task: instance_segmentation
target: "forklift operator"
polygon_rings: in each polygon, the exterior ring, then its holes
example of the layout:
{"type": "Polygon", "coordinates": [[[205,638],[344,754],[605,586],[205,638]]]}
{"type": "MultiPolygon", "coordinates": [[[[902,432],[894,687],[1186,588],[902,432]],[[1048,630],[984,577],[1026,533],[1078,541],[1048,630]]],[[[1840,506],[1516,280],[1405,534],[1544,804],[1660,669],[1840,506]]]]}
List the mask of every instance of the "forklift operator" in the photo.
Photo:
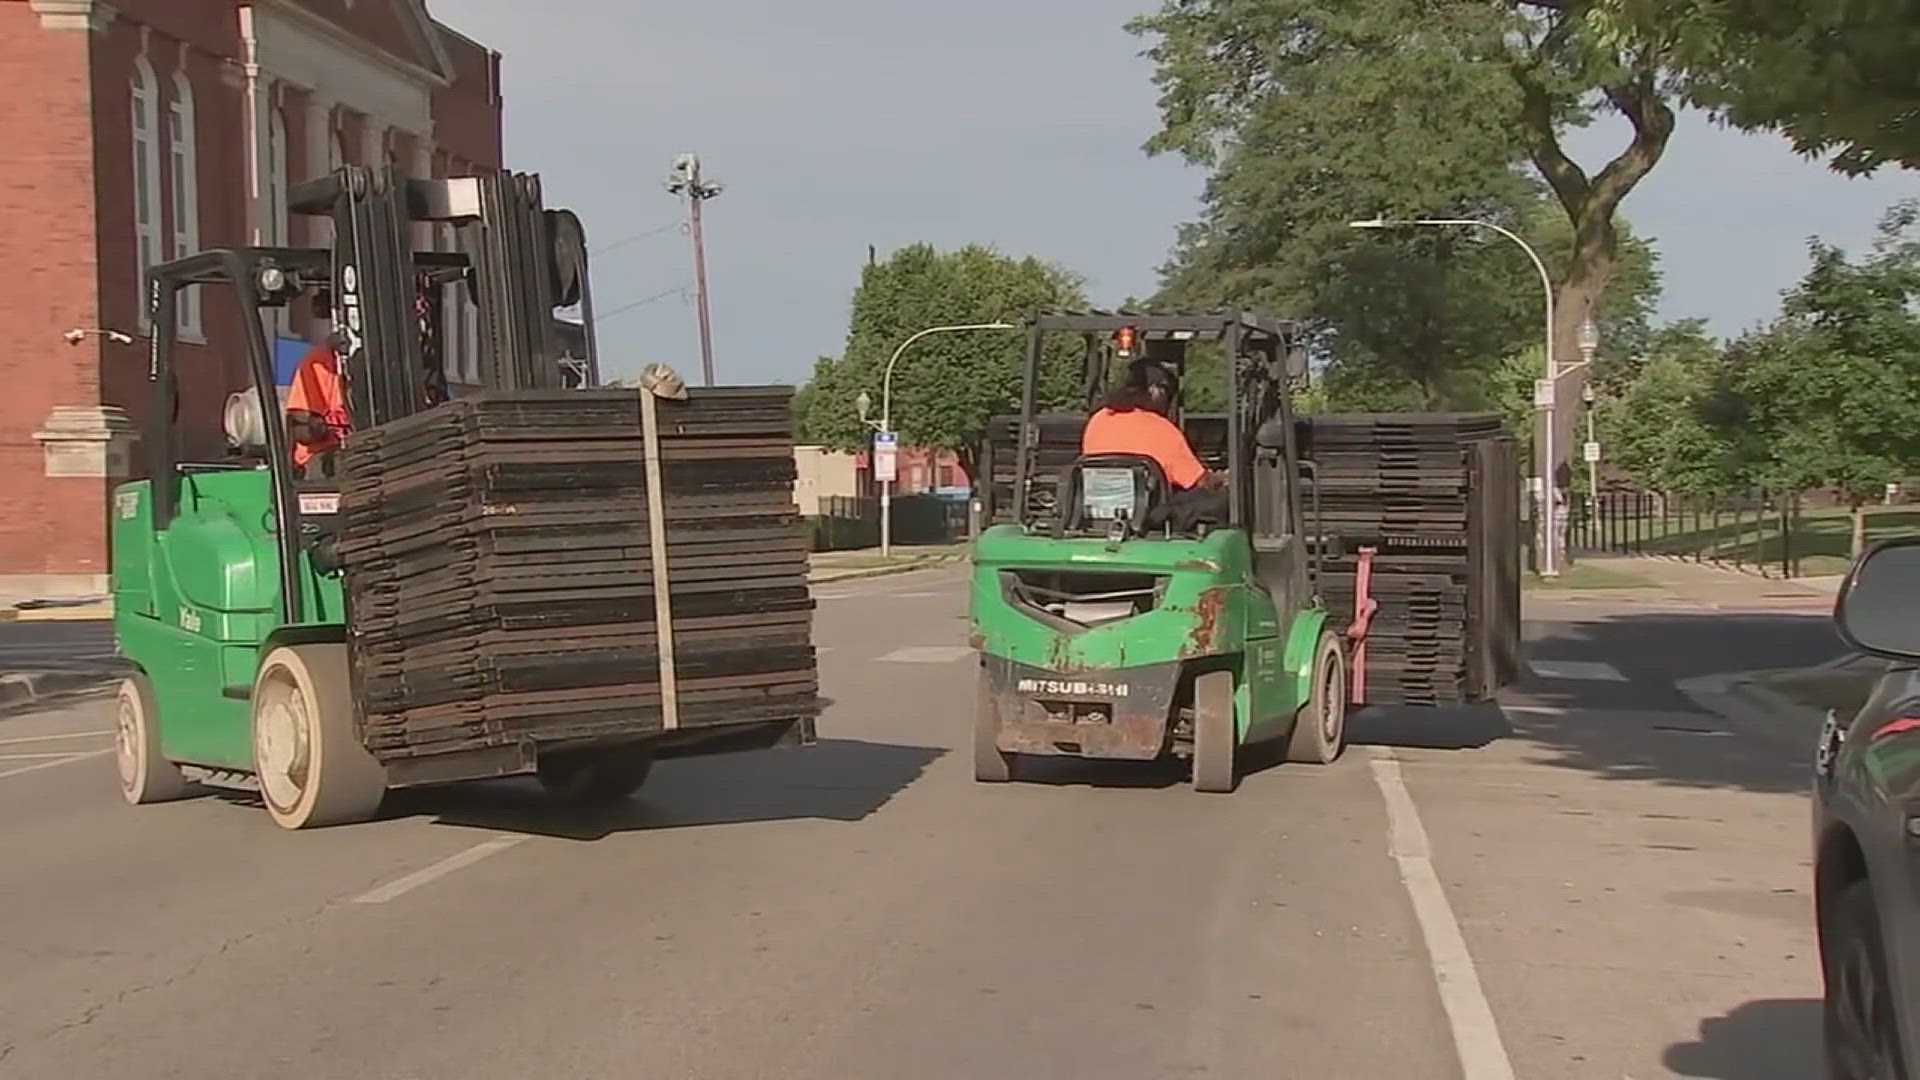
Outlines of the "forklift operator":
{"type": "MultiPolygon", "coordinates": [[[[337,448],[350,427],[333,333],[329,331],[300,361],[287,397],[285,410],[295,467],[303,474],[314,459],[337,448]]],[[[315,317],[324,320],[331,319],[328,295],[323,291],[315,295],[313,306],[315,317]]],[[[321,473],[328,473],[326,458],[321,463],[321,473]]]]}
{"type": "Polygon", "coordinates": [[[1183,530],[1201,521],[1220,523],[1227,518],[1229,500],[1223,474],[1207,470],[1190,447],[1183,432],[1167,417],[1180,392],[1177,377],[1163,365],[1147,357],[1131,362],[1124,383],[1108,394],[1103,406],[1089,418],[1083,434],[1081,454],[1129,454],[1151,458],[1159,464],[1173,490],[1170,501],[1171,519],[1183,530]]]}

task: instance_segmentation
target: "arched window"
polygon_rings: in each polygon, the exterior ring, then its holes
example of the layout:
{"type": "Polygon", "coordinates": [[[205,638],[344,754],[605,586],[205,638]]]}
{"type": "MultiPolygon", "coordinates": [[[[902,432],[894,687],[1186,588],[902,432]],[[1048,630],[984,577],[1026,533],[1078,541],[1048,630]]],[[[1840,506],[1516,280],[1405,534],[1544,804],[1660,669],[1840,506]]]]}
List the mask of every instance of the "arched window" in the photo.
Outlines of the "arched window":
{"type": "Polygon", "coordinates": [[[162,260],[162,230],[163,208],[160,180],[158,82],[152,69],[144,57],[137,57],[129,87],[134,222],[139,280],[136,285],[140,326],[146,328],[149,318],[145,279],[147,271],[162,260]]]}
{"type": "MultiPolygon", "coordinates": [[[[185,72],[176,72],[173,78],[173,91],[169,104],[169,165],[172,193],[172,257],[179,258],[197,252],[199,245],[199,198],[194,94],[185,72]]],[[[178,332],[184,336],[197,337],[201,335],[201,289],[189,288],[180,292],[178,332]]]]}
{"type": "Polygon", "coordinates": [[[264,206],[263,241],[270,246],[287,246],[289,233],[288,208],[288,134],[284,110],[276,105],[270,108],[268,122],[264,206]]]}

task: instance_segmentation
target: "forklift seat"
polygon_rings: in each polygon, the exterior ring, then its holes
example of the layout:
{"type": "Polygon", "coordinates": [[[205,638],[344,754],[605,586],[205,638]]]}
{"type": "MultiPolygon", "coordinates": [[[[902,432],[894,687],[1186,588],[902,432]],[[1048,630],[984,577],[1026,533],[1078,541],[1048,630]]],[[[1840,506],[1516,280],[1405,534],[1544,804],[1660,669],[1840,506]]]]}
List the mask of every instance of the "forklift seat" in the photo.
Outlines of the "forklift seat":
{"type": "Polygon", "coordinates": [[[1057,520],[1056,537],[1096,531],[1109,535],[1138,536],[1165,527],[1169,518],[1172,487],[1162,467],[1155,459],[1143,455],[1110,453],[1081,456],[1060,475],[1061,512],[1057,520]]]}

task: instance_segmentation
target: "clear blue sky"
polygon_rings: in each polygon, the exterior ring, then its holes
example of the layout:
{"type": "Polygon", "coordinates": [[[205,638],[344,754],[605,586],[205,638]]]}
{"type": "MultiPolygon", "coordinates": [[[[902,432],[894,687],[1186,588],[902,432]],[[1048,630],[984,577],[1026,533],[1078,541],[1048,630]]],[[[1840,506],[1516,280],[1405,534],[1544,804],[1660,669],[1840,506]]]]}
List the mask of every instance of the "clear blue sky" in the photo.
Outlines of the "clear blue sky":
{"type": "MultiPolygon", "coordinates": [[[[1148,159],[1138,148],[1157,126],[1150,68],[1121,24],[1154,0],[980,0],[964,5],[920,5],[887,0],[715,0],[683,7],[605,0],[539,5],[520,0],[429,0],[435,16],[504,53],[508,163],[543,174],[550,203],[579,210],[597,247],[663,229],[607,252],[593,268],[600,311],[686,287],[691,265],[679,205],[661,186],[673,155],[692,150],[728,189],[707,206],[709,269],[718,366],[722,382],[801,381],[816,356],[840,350],[849,296],[870,243],[885,253],[918,240],[946,247],[975,242],[1058,261],[1086,276],[1096,303],[1149,293],[1178,223],[1194,217],[1202,176],[1170,159],[1148,159]]],[[[1780,138],[1729,133],[1690,115],[1658,170],[1626,203],[1627,218],[1658,245],[1667,279],[1663,317],[1703,316],[1723,335],[1763,322],[1804,267],[1805,239],[1814,234],[1848,247],[1865,245],[1886,205],[1920,193],[1920,176],[1903,172],[1852,182],[1795,157],[1780,138]]],[[[656,360],[698,371],[693,307],[675,292],[601,321],[603,366],[615,376],[656,360]]],[[[1621,134],[1607,127],[1575,136],[1581,158],[1595,167],[1621,134]]]]}

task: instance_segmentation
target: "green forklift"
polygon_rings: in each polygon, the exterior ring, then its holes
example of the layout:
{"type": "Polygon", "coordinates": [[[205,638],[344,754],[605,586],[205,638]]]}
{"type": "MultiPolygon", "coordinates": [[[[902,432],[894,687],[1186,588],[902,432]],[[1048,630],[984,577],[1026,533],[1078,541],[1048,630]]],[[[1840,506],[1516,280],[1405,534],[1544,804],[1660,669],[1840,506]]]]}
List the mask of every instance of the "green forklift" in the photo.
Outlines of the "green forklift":
{"type": "Polygon", "coordinates": [[[981,531],[973,547],[971,622],[980,668],[974,739],[975,779],[993,784],[1014,779],[1023,762],[1039,757],[1190,762],[1192,785],[1201,792],[1234,791],[1246,750],[1265,743],[1295,762],[1330,764],[1342,753],[1351,688],[1349,658],[1365,649],[1368,551],[1362,551],[1355,625],[1334,626],[1316,586],[1323,534],[1312,506],[1304,507],[1289,388],[1306,370],[1298,327],[1254,313],[1197,315],[1037,314],[1027,324],[1022,410],[1015,422],[1010,520],[981,531]],[[1084,388],[1089,406],[1098,401],[1113,369],[1142,355],[1174,370],[1186,395],[1190,347],[1199,342],[1217,348],[1226,384],[1223,454],[1228,509],[1220,521],[1178,522],[1169,512],[1170,485],[1157,461],[1134,455],[1077,456],[1054,479],[1050,499],[1040,467],[1042,426],[1060,419],[1075,440],[1084,415],[1049,418],[1036,411],[1041,365],[1057,335],[1079,335],[1085,344],[1084,388]]]}
{"type": "MultiPolygon", "coordinates": [[[[331,221],[330,248],[247,248],[206,251],[153,267],[148,276],[151,398],[141,436],[146,478],[118,487],[110,506],[116,638],[135,671],[118,689],[116,753],[123,795],[135,805],[183,797],[196,784],[257,791],[274,821],[291,829],[371,818],[388,787],[463,778],[457,775],[413,775],[378,762],[360,742],[347,654],[345,603],[332,541],[339,510],[338,483],[294,470],[263,318],[301,297],[328,290],[349,412],[359,427],[412,415],[444,398],[442,284],[462,281],[478,308],[481,381],[487,389],[552,388],[598,381],[583,231],[571,212],[542,208],[537,177],[523,173],[424,181],[394,171],[350,167],[292,189],[289,205],[298,213],[331,221]],[[187,289],[224,290],[241,310],[248,388],[227,398],[224,420],[230,456],[224,462],[183,461],[178,428],[180,377],[174,330],[178,297],[187,289]],[[458,253],[415,251],[409,238],[418,224],[453,225],[462,243],[458,253]],[[581,332],[569,335],[557,313],[577,305],[581,332]]],[[[582,777],[542,776],[559,787],[580,788],[582,777]]]]}

